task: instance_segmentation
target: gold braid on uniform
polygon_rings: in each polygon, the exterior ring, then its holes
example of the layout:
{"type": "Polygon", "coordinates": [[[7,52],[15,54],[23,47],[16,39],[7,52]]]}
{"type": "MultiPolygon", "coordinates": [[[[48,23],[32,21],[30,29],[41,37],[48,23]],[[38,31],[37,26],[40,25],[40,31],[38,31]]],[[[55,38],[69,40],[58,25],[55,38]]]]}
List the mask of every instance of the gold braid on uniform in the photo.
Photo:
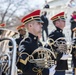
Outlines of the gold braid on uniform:
{"type": "Polygon", "coordinates": [[[55,41],[51,38],[48,38],[48,42],[47,43],[50,47],[51,51],[54,51],[52,47],[53,46],[55,41]]]}
{"type": "Polygon", "coordinates": [[[19,56],[23,55],[21,54],[26,54],[27,56],[27,58],[25,60],[21,59],[19,59],[19,62],[25,65],[26,65],[29,60],[29,54],[25,52],[22,53],[21,52],[19,56]]]}
{"type": "Polygon", "coordinates": [[[42,73],[43,69],[34,67],[34,68],[31,69],[35,72],[37,72],[37,75],[42,75],[42,73]]]}
{"type": "Polygon", "coordinates": [[[48,44],[51,48],[52,45],[54,45],[54,40],[52,38],[48,38],[48,44]]]}

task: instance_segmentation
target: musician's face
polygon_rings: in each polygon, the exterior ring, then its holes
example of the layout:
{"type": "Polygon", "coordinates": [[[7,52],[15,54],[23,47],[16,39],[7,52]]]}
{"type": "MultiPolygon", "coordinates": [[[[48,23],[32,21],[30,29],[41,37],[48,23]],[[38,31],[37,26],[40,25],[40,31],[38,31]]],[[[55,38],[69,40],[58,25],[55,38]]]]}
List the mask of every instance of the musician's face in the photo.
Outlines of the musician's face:
{"type": "Polygon", "coordinates": [[[62,29],[65,27],[65,21],[60,19],[61,20],[57,20],[55,24],[56,24],[56,26],[62,29]]]}
{"type": "Polygon", "coordinates": [[[42,33],[42,24],[39,22],[35,22],[33,26],[33,29],[36,34],[42,33]]]}
{"type": "Polygon", "coordinates": [[[65,21],[64,20],[60,20],[60,23],[62,26],[63,29],[65,26],[65,21]]]}
{"type": "Polygon", "coordinates": [[[19,32],[21,35],[25,35],[26,34],[26,30],[21,30],[19,32]]]}
{"type": "Polygon", "coordinates": [[[75,13],[72,14],[75,15],[76,15],[76,11],[75,13]]]}
{"type": "Polygon", "coordinates": [[[30,22],[29,29],[30,27],[30,32],[35,35],[37,36],[42,33],[42,24],[40,22],[34,21],[31,23],[30,22]]]}

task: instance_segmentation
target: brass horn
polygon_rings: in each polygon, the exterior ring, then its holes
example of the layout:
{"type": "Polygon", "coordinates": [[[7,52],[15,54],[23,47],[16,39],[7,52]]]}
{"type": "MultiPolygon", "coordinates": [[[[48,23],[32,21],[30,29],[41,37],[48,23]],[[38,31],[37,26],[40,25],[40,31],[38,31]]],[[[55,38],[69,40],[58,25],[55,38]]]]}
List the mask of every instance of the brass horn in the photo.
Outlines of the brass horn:
{"type": "Polygon", "coordinates": [[[46,48],[40,47],[35,50],[34,51],[31,55],[33,57],[29,59],[30,64],[31,63],[35,63],[36,66],[40,68],[48,68],[54,65],[55,64],[57,63],[55,61],[56,57],[52,51],[49,51],[51,50],[46,48]]]}
{"type": "Polygon", "coordinates": [[[71,53],[72,49],[72,45],[71,42],[67,42],[66,38],[65,37],[61,37],[59,38],[54,41],[54,40],[50,38],[48,41],[50,43],[48,43],[51,48],[51,49],[55,54],[59,52],[62,53],[71,53]]]}
{"type": "Polygon", "coordinates": [[[68,42],[65,37],[61,37],[57,39],[56,39],[54,43],[54,47],[55,46],[57,51],[63,53],[67,54],[70,53],[71,53],[72,49],[72,47],[71,42],[68,42]]]}

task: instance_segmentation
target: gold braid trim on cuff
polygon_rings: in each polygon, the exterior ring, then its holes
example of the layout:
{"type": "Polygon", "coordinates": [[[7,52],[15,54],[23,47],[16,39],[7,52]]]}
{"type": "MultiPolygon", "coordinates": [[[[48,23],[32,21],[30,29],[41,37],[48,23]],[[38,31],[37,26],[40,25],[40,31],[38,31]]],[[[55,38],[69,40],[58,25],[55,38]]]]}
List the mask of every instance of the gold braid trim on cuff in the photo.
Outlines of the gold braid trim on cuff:
{"type": "Polygon", "coordinates": [[[42,75],[42,73],[43,69],[34,67],[34,68],[31,69],[35,72],[37,72],[37,75],[42,75]]]}
{"type": "Polygon", "coordinates": [[[28,60],[29,60],[29,55],[25,60],[21,59],[20,59],[19,63],[20,62],[25,65],[26,65],[28,60]]]}
{"type": "Polygon", "coordinates": [[[29,60],[29,54],[25,52],[21,53],[19,53],[19,56],[23,55],[21,54],[26,54],[28,56],[25,60],[21,59],[19,59],[19,62],[25,65],[26,65],[29,60]]]}

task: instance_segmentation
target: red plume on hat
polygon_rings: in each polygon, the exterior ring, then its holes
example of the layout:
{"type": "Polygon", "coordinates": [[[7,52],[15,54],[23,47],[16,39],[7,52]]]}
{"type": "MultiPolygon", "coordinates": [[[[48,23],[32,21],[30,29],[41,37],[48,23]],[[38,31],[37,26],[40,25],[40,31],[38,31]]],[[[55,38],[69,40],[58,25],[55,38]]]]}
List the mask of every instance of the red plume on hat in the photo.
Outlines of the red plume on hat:
{"type": "Polygon", "coordinates": [[[25,28],[25,25],[21,25],[19,26],[15,29],[20,30],[25,28]]]}
{"type": "Polygon", "coordinates": [[[6,26],[3,22],[1,25],[0,23],[0,27],[5,27],[6,26]]]}

